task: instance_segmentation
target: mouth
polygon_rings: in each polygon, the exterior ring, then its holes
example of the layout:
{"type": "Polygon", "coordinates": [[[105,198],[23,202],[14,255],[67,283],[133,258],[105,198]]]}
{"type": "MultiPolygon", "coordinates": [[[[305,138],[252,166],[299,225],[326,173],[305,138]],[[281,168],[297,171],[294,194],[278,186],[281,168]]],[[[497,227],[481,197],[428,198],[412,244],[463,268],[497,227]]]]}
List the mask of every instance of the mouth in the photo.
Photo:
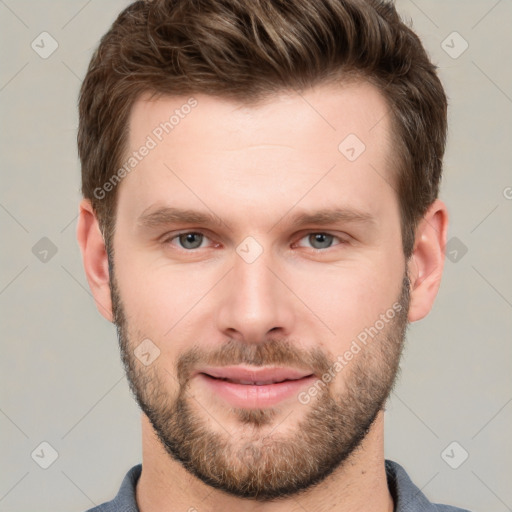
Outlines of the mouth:
{"type": "Polygon", "coordinates": [[[302,388],[313,383],[315,376],[311,372],[290,368],[258,368],[236,367],[220,367],[216,368],[204,368],[196,374],[200,381],[205,385],[208,393],[212,393],[235,407],[248,408],[260,408],[271,407],[286,399],[297,395],[302,388]]]}
{"type": "Polygon", "coordinates": [[[299,379],[290,379],[276,380],[278,381],[272,380],[261,381],[247,380],[241,380],[226,378],[218,378],[207,374],[203,374],[208,377],[223,381],[229,382],[237,384],[262,386],[265,385],[277,384],[288,381],[301,380],[299,379]]]}
{"type": "Polygon", "coordinates": [[[310,372],[292,368],[279,367],[263,368],[255,368],[236,366],[230,366],[228,367],[210,367],[202,369],[200,373],[213,378],[238,384],[249,385],[266,385],[275,384],[287,381],[293,381],[302,379],[314,375],[310,372]]]}

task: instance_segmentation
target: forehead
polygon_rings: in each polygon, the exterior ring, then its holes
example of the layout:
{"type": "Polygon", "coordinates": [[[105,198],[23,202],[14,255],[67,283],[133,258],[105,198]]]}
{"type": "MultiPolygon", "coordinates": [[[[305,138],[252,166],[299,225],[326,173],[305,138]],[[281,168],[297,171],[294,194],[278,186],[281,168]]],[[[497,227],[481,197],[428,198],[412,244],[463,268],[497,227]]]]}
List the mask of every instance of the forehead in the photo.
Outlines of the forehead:
{"type": "Polygon", "coordinates": [[[365,82],[342,85],[323,85],[303,92],[283,91],[255,104],[248,105],[222,98],[201,94],[186,96],[166,96],[150,99],[148,95],[138,98],[132,109],[129,125],[129,147],[127,158],[144,146],[151,147],[121,183],[120,202],[129,201],[133,212],[140,213],[156,202],[180,201],[184,198],[229,197],[231,193],[259,207],[262,194],[268,201],[298,198],[309,187],[308,201],[321,201],[325,194],[336,194],[340,200],[349,199],[356,185],[366,194],[366,202],[389,193],[393,157],[388,109],[385,98],[375,87],[365,82]]]}
{"type": "MultiPolygon", "coordinates": [[[[374,145],[389,128],[388,108],[385,98],[375,86],[363,81],[345,83],[325,84],[300,92],[289,90],[273,94],[256,103],[244,104],[225,98],[200,94],[184,96],[158,96],[152,99],[148,92],[137,99],[132,108],[129,122],[130,128],[129,145],[132,149],[150,133],[157,139],[167,139],[171,133],[176,146],[183,142],[201,140],[205,148],[236,148],[238,144],[284,144],[288,141],[295,142],[299,138],[308,137],[312,143],[317,143],[310,136],[315,132],[322,135],[325,145],[338,142],[346,133],[354,133],[364,142],[374,145]],[[229,141],[224,138],[226,134],[231,134],[229,141]]],[[[171,141],[156,141],[165,143],[171,141]]]]}

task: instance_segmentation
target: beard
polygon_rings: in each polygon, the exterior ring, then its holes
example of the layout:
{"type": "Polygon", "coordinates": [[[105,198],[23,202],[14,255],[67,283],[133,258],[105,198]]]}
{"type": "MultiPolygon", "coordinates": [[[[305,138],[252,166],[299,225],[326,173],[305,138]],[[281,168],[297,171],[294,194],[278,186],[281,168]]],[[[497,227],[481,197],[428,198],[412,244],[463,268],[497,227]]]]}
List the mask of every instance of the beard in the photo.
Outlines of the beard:
{"type": "MultiPolygon", "coordinates": [[[[134,355],[134,349],[141,340],[133,334],[137,328],[128,324],[111,263],[110,268],[112,304],[122,359],[131,391],[141,409],[148,418],[159,440],[171,458],[180,463],[186,470],[206,484],[236,497],[265,502],[300,494],[323,480],[337,469],[347,464],[365,438],[395,385],[406,332],[409,303],[410,283],[406,271],[403,278],[401,292],[397,302],[401,307],[396,314],[353,358],[329,384],[322,386],[308,405],[298,402],[291,410],[308,407],[308,411],[299,410],[302,419],[285,432],[280,432],[276,416],[282,411],[277,407],[259,409],[225,408],[237,421],[236,433],[232,434],[224,427],[215,430],[210,426],[218,422],[208,410],[208,403],[200,403],[190,390],[190,380],[193,372],[202,366],[246,365],[259,366],[286,366],[307,369],[320,378],[333,367],[333,360],[318,348],[306,352],[285,339],[270,338],[257,344],[247,344],[231,339],[216,350],[207,352],[196,345],[179,356],[171,373],[157,360],[146,368],[134,355]],[[175,379],[177,393],[175,399],[169,387],[169,377],[175,379]],[[343,390],[336,393],[332,385],[343,378],[343,390]]],[[[160,346],[171,341],[161,341],[160,346]]]]}

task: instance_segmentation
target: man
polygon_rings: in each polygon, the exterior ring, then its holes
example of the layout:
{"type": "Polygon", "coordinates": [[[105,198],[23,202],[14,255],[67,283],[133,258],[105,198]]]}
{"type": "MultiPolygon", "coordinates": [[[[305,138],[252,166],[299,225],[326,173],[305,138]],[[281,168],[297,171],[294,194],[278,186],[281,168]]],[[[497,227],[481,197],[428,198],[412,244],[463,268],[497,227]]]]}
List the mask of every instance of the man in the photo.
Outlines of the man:
{"type": "Polygon", "coordinates": [[[142,410],[143,462],[129,471],[116,498],[94,511],[229,511],[453,511],[461,509],[431,504],[398,464],[383,459],[384,407],[395,381],[407,325],[429,314],[442,277],[448,219],[446,206],[437,198],[445,143],[447,103],[443,88],[417,36],[401,22],[393,6],[386,2],[354,0],[156,0],[131,4],[117,19],[94,54],[80,94],[79,152],[82,164],[83,191],[78,232],[87,277],[101,315],[117,325],[122,358],[133,394],[142,410]]]}

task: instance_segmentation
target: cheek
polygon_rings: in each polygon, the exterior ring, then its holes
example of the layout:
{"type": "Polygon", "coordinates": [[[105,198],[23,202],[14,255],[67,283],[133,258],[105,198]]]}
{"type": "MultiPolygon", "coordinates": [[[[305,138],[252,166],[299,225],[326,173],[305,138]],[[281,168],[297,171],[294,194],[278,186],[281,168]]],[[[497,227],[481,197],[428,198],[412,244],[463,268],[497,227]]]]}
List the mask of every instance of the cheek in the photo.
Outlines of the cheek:
{"type": "MultiPolygon", "coordinates": [[[[328,329],[324,329],[327,350],[336,355],[345,350],[350,344],[364,329],[374,325],[381,315],[389,311],[400,296],[403,273],[401,265],[380,258],[376,260],[362,260],[349,266],[317,266],[314,271],[302,272],[296,275],[294,281],[294,291],[328,329]]],[[[311,315],[312,321],[319,322],[311,315]]]]}
{"type": "Polygon", "coordinates": [[[178,335],[183,338],[183,331],[194,317],[201,309],[201,301],[209,292],[218,280],[217,271],[212,268],[203,268],[193,265],[172,266],[168,264],[157,264],[135,256],[116,266],[116,275],[124,308],[131,330],[139,336],[147,337],[154,340],[162,346],[176,346],[167,342],[178,335]]]}

